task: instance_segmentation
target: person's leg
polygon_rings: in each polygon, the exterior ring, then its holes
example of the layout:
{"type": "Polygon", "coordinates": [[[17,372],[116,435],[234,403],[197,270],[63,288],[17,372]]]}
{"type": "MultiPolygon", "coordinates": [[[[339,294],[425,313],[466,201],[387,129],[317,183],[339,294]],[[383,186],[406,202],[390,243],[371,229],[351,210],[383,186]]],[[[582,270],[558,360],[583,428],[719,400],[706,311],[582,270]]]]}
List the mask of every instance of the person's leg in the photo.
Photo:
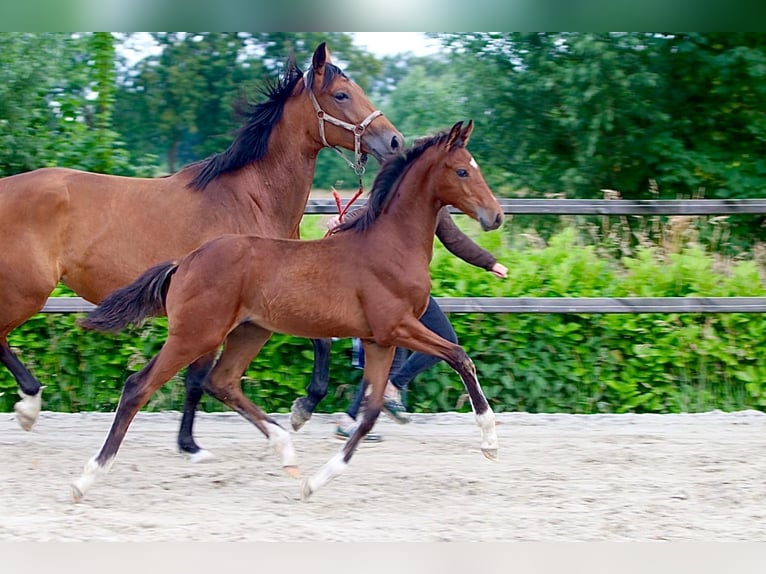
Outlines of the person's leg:
{"type": "MultiPolygon", "coordinates": [[[[412,379],[439,362],[439,358],[424,353],[414,352],[408,358],[390,377],[391,383],[400,391],[405,389],[412,379]]],[[[457,336],[449,320],[433,297],[430,297],[428,306],[420,320],[425,326],[445,339],[453,343],[459,342],[457,336]]]]}

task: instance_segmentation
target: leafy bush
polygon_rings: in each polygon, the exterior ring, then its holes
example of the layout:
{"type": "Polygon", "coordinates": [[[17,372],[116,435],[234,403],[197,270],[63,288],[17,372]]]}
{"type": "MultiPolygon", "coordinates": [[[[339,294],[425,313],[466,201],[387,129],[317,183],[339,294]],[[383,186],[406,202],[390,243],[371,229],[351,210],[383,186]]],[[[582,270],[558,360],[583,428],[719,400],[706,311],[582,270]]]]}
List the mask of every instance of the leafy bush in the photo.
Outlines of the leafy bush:
{"type": "MultiPolygon", "coordinates": [[[[454,314],[450,317],[461,342],[475,362],[482,386],[495,411],[564,412],[670,412],[724,409],[766,408],[766,317],[761,314],[630,314],[596,315],[530,314],[454,314]]],[[[610,243],[614,235],[603,230],[598,241],[570,226],[544,241],[533,232],[480,234],[472,223],[459,223],[509,268],[509,279],[502,281],[451,256],[437,241],[432,267],[433,292],[436,296],[573,297],[766,296],[762,266],[746,255],[725,259],[702,248],[695,234],[677,242],[670,236],[651,244],[644,239],[610,243]]],[[[136,332],[113,336],[84,332],[75,325],[75,315],[37,315],[12,334],[11,345],[47,388],[43,396],[46,410],[114,410],[125,377],[157,352],[165,337],[165,319],[154,320],[136,332]]],[[[269,412],[285,412],[310,380],[313,354],[309,340],[275,334],[243,377],[247,395],[269,412]]],[[[408,396],[413,411],[470,410],[459,376],[441,363],[414,381],[408,396]]],[[[350,366],[350,340],[335,341],[331,361],[331,390],[319,409],[332,413],[345,409],[362,375],[350,366]]],[[[178,378],[161,389],[148,404],[148,410],[182,409],[183,385],[178,378]]],[[[9,411],[15,401],[16,384],[7,370],[0,370],[0,410],[9,411]]],[[[301,231],[304,237],[319,237],[324,230],[322,217],[306,217],[301,231]]],[[[220,404],[206,396],[203,409],[223,410],[220,404]]]]}

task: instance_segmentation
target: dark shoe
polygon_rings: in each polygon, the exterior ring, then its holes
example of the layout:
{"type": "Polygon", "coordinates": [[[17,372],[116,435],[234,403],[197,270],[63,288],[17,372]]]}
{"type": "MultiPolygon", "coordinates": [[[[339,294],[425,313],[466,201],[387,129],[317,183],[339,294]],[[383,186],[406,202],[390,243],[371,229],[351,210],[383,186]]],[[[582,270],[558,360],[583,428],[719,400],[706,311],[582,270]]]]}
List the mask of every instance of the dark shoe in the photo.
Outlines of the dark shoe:
{"type": "MultiPolygon", "coordinates": [[[[337,438],[341,440],[348,440],[355,430],[356,428],[355,426],[343,428],[340,424],[336,428],[334,435],[337,438]]],[[[367,442],[374,443],[381,442],[383,439],[381,435],[370,432],[362,440],[363,442],[367,442]]]]}
{"type": "Polygon", "coordinates": [[[312,416],[312,412],[305,409],[302,405],[302,399],[298,398],[293,403],[291,407],[290,421],[294,431],[298,431],[312,416]]]}
{"type": "Polygon", "coordinates": [[[403,403],[397,398],[384,396],[383,411],[394,421],[399,424],[405,424],[410,422],[410,418],[403,403]]]}

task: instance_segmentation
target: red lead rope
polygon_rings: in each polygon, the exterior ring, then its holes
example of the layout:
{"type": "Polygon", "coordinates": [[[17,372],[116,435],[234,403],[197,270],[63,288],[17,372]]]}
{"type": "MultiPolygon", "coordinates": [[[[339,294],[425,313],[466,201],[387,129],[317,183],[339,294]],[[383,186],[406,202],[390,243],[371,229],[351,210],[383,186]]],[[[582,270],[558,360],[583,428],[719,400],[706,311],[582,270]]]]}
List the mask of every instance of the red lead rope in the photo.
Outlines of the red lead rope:
{"type": "MultiPolygon", "coordinates": [[[[355,194],[354,194],[345,207],[342,207],[341,198],[337,191],[333,186],[332,191],[332,195],[335,201],[338,211],[338,225],[342,222],[344,216],[348,211],[351,206],[363,193],[363,185],[361,179],[360,180],[359,188],[355,194]]],[[[325,237],[330,235],[334,232],[334,227],[326,232],[325,237]]]]}

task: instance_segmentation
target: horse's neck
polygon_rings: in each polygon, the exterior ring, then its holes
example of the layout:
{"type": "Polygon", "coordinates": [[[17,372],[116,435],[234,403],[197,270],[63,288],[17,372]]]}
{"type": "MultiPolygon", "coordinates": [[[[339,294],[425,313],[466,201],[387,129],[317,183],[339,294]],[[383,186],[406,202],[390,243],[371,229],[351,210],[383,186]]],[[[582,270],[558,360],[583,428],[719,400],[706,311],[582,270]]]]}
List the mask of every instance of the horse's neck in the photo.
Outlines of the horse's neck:
{"type": "Polygon", "coordinates": [[[288,126],[280,124],[274,127],[270,138],[268,153],[261,159],[242,168],[234,184],[238,198],[246,203],[246,209],[251,211],[250,215],[257,226],[258,234],[280,237],[289,237],[296,236],[309,196],[315,172],[318,150],[315,143],[294,141],[302,136],[302,132],[291,133],[288,126]]]}

